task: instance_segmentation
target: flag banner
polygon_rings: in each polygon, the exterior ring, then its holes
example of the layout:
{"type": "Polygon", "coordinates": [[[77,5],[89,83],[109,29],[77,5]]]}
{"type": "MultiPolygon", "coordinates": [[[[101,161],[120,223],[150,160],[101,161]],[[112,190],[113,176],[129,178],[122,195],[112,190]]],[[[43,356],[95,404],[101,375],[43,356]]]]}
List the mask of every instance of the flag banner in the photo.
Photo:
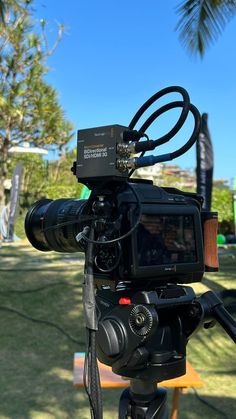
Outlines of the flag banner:
{"type": "Polygon", "coordinates": [[[21,180],[23,169],[22,165],[21,164],[17,164],[14,171],[12,179],[12,184],[10,198],[10,208],[8,222],[8,238],[9,240],[13,240],[14,227],[16,219],[18,206],[20,192],[21,180]]]}
{"type": "Polygon", "coordinates": [[[204,200],[203,207],[204,210],[209,211],[211,210],[212,190],[213,174],[213,163],[214,159],[213,154],[213,149],[210,135],[207,122],[208,122],[208,114],[204,113],[203,112],[201,122],[201,130],[199,136],[197,140],[197,167],[196,171],[197,177],[197,193],[203,196],[204,200]]]}

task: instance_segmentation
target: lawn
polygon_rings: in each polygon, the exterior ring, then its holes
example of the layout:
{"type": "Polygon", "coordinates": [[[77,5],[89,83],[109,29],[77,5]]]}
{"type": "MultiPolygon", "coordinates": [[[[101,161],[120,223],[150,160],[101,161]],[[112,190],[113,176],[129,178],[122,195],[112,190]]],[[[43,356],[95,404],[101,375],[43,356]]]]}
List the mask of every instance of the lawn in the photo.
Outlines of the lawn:
{"type": "MultiPolygon", "coordinates": [[[[82,305],[81,287],[83,268],[83,256],[76,254],[40,253],[28,245],[26,241],[20,241],[12,244],[5,244],[0,250],[0,326],[1,334],[0,357],[0,418],[38,418],[46,419],[57,418],[84,419],[90,417],[87,398],[84,392],[73,387],[73,353],[85,350],[85,338],[82,305]],[[67,332],[67,336],[51,324],[34,322],[19,315],[14,310],[24,313],[33,318],[52,322],[67,332]],[[28,292],[9,292],[10,290],[24,291],[28,292]],[[14,311],[6,310],[10,308],[14,311]]],[[[208,403],[225,412],[225,416],[221,415],[199,400],[191,389],[181,396],[180,419],[215,418],[226,417],[231,418],[236,417],[236,362],[235,345],[226,335],[219,325],[209,330],[201,330],[193,337],[188,346],[188,359],[200,374],[205,384],[197,393],[208,403]]],[[[236,275],[235,267],[236,259],[236,250],[223,250],[221,252],[221,272],[216,274],[208,274],[202,283],[194,286],[197,292],[204,292],[208,287],[216,291],[235,287],[236,275]]],[[[104,418],[116,418],[120,390],[105,390],[103,394],[104,398],[104,418]]]]}

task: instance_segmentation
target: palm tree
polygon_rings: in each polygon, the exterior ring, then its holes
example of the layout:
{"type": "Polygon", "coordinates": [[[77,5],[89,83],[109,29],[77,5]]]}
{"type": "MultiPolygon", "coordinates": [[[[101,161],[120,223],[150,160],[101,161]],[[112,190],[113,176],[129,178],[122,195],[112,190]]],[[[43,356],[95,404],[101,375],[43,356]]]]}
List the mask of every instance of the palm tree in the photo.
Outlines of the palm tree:
{"type": "Polygon", "coordinates": [[[4,4],[4,0],[0,0],[0,22],[3,22],[4,20],[4,8],[5,10],[4,4]]]}
{"type": "Polygon", "coordinates": [[[199,53],[202,57],[209,45],[215,41],[222,32],[225,26],[236,13],[236,0],[185,0],[178,5],[176,10],[180,17],[179,21],[176,28],[179,33],[180,39],[183,44],[190,52],[195,54],[199,53]]]}

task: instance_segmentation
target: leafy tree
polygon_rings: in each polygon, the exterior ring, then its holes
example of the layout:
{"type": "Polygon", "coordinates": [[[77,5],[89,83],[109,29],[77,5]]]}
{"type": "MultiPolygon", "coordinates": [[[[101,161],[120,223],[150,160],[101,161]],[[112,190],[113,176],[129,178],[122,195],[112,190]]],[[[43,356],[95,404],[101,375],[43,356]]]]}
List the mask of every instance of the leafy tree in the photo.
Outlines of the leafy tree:
{"type": "Polygon", "coordinates": [[[17,163],[21,162],[24,169],[22,179],[20,202],[20,207],[23,212],[27,209],[37,200],[44,198],[56,199],[61,198],[79,198],[81,193],[82,185],[78,183],[76,178],[70,170],[74,160],[76,159],[76,150],[65,153],[56,161],[49,161],[43,160],[41,156],[29,153],[15,153],[9,162],[8,169],[9,176],[11,176],[17,163]]]}
{"type": "Polygon", "coordinates": [[[236,13],[236,0],[183,0],[177,8],[177,13],[181,16],[176,28],[180,34],[180,39],[185,47],[192,53],[199,53],[202,57],[204,54],[206,49],[211,43],[215,41],[222,32],[226,25],[236,13]]]}
{"type": "Polygon", "coordinates": [[[58,36],[53,47],[49,49],[45,32],[46,22],[41,20],[41,34],[34,33],[31,17],[31,0],[4,1],[7,5],[5,15],[5,22],[0,24],[0,150],[0,206],[4,204],[5,199],[4,190],[4,182],[7,176],[9,150],[13,144],[19,145],[26,141],[38,146],[56,143],[58,147],[62,147],[71,137],[72,124],[65,117],[63,110],[58,101],[56,90],[45,82],[44,77],[48,70],[46,63],[48,57],[55,49],[62,35],[63,27],[59,27],[58,36]]]}
{"type": "Polygon", "coordinates": [[[217,211],[218,213],[218,218],[220,223],[224,220],[229,221],[229,222],[233,220],[233,216],[232,191],[228,188],[230,187],[224,189],[216,187],[213,187],[212,196],[212,211],[217,211]]]}
{"type": "Polygon", "coordinates": [[[47,162],[42,159],[42,157],[36,154],[28,153],[15,153],[8,161],[8,177],[11,178],[14,170],[17,163],[21,163],[23,167],[23,171],[21,183],[20,202],[21,208],[28,208],[32,203],[41,198],[44,193],[45,186],[47,182],[48,171],[47,162]]]}
{"type": "Polygon", "coordinates": [[[82,185],[78,183],[77,178],[72,174],[71,169],[73,163],[76,159],[77,150],[75,149],[62,155],[58,161],[50,162],[48,169],[48,173],[47,184],[44,191],[45,195],[50,198],[55,199],[64,197],[67,198],[79,198],[82,189],[82,185]]]}

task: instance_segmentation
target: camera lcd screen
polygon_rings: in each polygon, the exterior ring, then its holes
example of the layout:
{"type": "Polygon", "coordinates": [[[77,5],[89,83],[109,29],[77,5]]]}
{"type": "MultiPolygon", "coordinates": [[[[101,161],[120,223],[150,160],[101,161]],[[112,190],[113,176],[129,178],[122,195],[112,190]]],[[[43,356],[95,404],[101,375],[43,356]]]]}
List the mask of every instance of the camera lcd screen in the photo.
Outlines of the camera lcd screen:
{"type": "Polygon", "coordinates": [[[196,249],[193,215],[150,215],[144,214],[141,218],[137,231],[138,260],[138,264],[140,267],[147,266],[172,264],[187,263],[193,263],[197,261],[196,249]]]}

